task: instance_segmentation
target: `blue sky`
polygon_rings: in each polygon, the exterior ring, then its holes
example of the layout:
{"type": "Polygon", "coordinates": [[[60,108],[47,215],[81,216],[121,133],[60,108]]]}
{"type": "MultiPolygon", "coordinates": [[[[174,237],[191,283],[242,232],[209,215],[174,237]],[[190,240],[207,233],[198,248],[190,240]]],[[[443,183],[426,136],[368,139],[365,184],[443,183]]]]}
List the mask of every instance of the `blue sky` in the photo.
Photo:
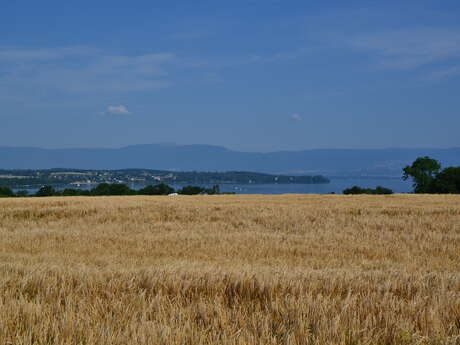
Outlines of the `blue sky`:
{"type": "Polygon", "coordinates": [[[460,1],[282,1],[278,0],[214,1],[32,1],[2,0],[0,15],[0,146],[78,147],[117,147],[134,144],[164,143],[221,145],[243,151],[267,151],[324,148],[439,147],[460,146],[460,1]]]}

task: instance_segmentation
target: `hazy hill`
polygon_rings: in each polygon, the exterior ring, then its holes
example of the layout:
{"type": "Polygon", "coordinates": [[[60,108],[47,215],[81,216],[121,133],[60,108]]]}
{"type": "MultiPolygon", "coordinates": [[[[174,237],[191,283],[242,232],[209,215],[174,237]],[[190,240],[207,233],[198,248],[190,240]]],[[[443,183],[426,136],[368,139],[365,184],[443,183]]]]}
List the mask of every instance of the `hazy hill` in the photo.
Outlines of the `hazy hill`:
{"type": "Polygon", "coordinates": [[[358,175],[401,176],[401,167],[410,163],[417,157],[427,155],[440,160],[443,165],[460,165],[460,148],[440,149],[426,149],[422,148],[410,149],[322,149],[298,151],[285,151],[265,153],[254,153],[233,151],[220,146],[198,145],[154,145],[136,145],[113,149],[46,149],[26,147],[0,147],[0,169],[37,169],[60,168],[99,169],[143,168],[152,169],[195,171],[221,171],[238,170],[273,173],[317,173],[332,175],[358,175]]]}

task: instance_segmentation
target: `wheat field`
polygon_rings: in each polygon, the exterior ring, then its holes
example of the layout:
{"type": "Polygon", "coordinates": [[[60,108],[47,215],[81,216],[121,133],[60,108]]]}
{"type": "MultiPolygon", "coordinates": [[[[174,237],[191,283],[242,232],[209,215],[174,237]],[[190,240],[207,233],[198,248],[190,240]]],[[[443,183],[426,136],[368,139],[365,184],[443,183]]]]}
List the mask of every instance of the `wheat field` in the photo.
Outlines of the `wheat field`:
{"type": "Polygon", "coordinates": [[[0,200],[0,344],[293,344],[460,344],[460,196],[397,195],[385,196],[300,195],[268,196],[236,195],[232,196],[15,198],[0,200]]]}

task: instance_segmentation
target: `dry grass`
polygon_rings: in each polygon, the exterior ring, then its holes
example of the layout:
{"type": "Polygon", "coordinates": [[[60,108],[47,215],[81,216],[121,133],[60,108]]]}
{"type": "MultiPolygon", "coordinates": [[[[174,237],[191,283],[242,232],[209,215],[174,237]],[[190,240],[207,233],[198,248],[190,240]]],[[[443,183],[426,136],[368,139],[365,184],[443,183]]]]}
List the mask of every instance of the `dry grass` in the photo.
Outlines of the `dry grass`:
{"type": "Polygon", "coordinates": [[[460,344],[460,197],[400,195],[388,196],[291,196],[107,197],[0,199],[0,344],[316,344],[460,344]]]}

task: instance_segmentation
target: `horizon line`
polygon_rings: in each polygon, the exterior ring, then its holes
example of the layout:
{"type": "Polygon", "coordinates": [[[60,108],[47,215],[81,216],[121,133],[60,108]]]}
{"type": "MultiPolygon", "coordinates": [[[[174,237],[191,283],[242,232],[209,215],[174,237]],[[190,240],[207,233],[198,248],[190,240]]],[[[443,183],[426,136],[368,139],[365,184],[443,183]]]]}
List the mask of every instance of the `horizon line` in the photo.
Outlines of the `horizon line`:
{"type": "Polygon", "coordinates": [[[113,147],[106,147],[102,146],[98,147],[65,147],[61,148],[55,147],[27,146],[6,146],[0,145],[0,149],[23,149],[54,150],[119,150],[133,147],[148,146],[177,147],[189,147],[194,146],[211,147],[224,149],[229,151],[245,153],[258,153],[262,154],[286,152],[322,151],[329,151],[333,150],[338,151],[365,151],[396,150],[445,150],[460,149],[460,146],[440,147],[426,147],[421,146],[415,147],[389,147],[355,148],[352,147],[340,148],[335,147],[331,148],[316,148],[294,149],[290,150],[288,149],[284,149],[268,151],[248,151],[232,149],[222,145],[206,144],[186,144],[164,143],[152,143],[150,144],[135,144],[113,147]]]}

